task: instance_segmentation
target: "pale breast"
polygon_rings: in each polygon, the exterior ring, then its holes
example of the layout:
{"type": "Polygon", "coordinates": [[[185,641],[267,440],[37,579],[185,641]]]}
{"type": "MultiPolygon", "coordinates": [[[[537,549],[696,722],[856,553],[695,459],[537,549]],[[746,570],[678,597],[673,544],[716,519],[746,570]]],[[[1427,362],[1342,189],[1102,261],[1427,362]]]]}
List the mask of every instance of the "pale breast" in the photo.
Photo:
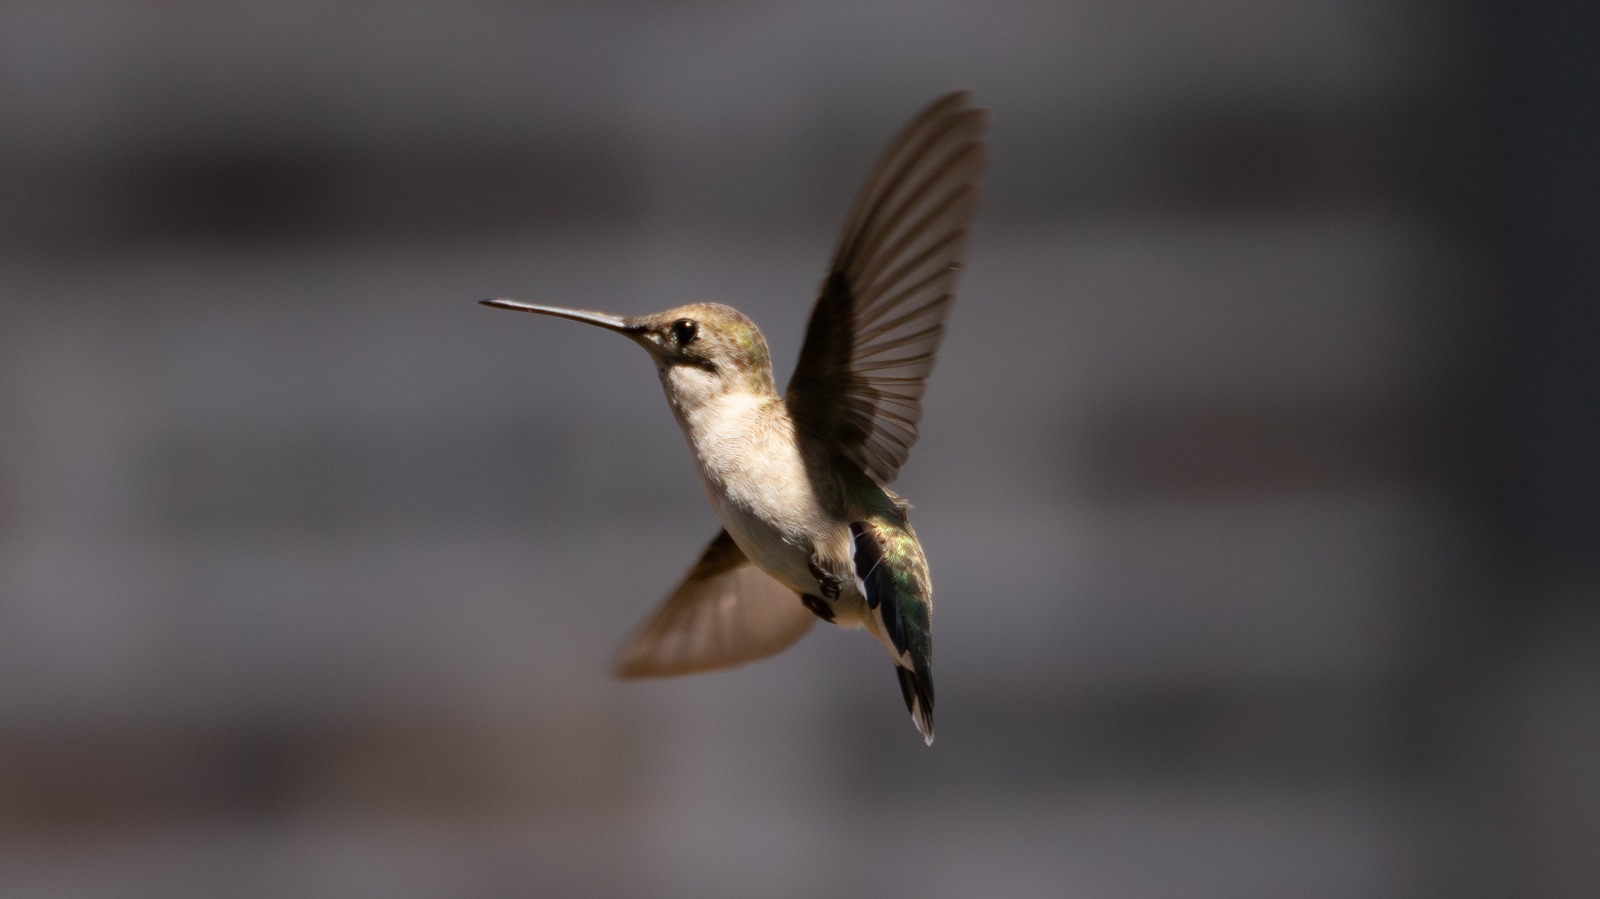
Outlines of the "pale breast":
{"type": "Polygon", "coordinates": [[[736,393],[722,396],[684,414],[681,419],[711,504],[735,541],[757,565],[798,591],[815,593],[817,584],[809,569],[811,549],[827,527],[806,473],[793,428],[773,398],[736,393]]]}

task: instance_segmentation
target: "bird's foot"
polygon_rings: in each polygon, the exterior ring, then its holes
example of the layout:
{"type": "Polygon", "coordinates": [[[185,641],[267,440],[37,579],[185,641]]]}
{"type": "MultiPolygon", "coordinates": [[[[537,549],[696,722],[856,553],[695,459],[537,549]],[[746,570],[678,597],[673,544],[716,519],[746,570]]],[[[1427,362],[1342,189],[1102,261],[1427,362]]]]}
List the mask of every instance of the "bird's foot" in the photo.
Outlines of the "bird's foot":
{"type": "Polygon", "coordinates": [[[834,601],[840,597],[842,590],[842,579],[836,575],[829,572],[822,568],[814,558],[808,562],[810,572],[819,582],[821,592],[824,597],[834,601]]]}
{"type": "Polygon", "coordinates": [[[803,605],[820,619],[830,623],[834,621],[835,615],[831,606],[823,600],[811,594],[801,594],[801,600],[803,605]]]}

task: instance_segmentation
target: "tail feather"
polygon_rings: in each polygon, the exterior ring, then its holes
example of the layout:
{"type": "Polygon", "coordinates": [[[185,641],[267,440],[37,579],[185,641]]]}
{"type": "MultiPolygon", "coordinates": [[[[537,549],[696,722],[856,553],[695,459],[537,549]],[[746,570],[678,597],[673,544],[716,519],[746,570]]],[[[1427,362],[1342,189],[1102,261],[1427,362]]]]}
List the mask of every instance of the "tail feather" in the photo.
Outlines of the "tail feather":
{"type": "Polygon", "coordinates": [[[906,705],[915,725],[925,740],[925,744],[931,746],[934,741],[934,727],[931,682],[912,670],[897,666],[895,669],[906,705]]]}
{"type": "Polygon", "coordinates": [[[894,526],[871,520],[852,523],[854,565],[871,616],[867,626],[893,656],[904,700],[915,725],[929,746],[933,741],[933,686],[931,676],[931,597],[924,559],[907,522],[894,526]]]}

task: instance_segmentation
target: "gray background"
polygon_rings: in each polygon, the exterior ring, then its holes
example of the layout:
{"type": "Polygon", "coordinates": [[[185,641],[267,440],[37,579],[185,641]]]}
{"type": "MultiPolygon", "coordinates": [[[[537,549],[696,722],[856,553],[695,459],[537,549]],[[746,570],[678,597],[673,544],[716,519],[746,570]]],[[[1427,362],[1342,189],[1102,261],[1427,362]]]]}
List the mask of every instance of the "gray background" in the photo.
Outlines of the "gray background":
{"type": "Polygon", "coordinates": [[[1573,5],[1325,0],[1206,2],[343,4],[38,3],[0,6],[0,895],[22,897],[980,896],[1183,897],[1594,896],[1600,889],[1595,758],[1600,754],[1596,312],[1596,14],[1573,5]],[[729,673],[640,685],[608,679],[610,654],[717,529],[644,353],[610,334],[472,305],[495,294],[634,314],[706,298],[733,303],[765,327],[784,380],[845,205],[880,147],[917,108],[955,86],[994,108],[992,168],[921,436],[902,479],[935,572],[940,741],[922,748],[881,653],[862,635],[820,629],[784,656],[729,673]]]}

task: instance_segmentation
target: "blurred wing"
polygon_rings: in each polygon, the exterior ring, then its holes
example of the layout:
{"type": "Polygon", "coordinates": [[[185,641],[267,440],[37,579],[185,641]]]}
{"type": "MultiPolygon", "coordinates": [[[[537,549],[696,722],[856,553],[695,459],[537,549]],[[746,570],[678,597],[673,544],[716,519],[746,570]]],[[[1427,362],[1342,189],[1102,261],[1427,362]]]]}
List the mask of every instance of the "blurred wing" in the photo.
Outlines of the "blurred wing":
{"type": "Polygon", "coordinates": [[[623,650],[616,671],[623,678],[657,677],[697,673],[729,667],[775,654],[798,640],[816,619],[801,603],[796,593],[754,566],[724,530],[713,540],[685,580],[623,650]]]}
{"type": "Polygon", "coordinates": [[[944,331],[943,322],[951,304],[966,234],[976,206],[978,181],[986,161],[987,110],[969,106],[967,93],[952,93],[920,114],[891,144],[859,195],[813,313],[786,400],[803,433],[839,450],[882,485],[894,480],[916,439],[924,384],[944,331]]]}

